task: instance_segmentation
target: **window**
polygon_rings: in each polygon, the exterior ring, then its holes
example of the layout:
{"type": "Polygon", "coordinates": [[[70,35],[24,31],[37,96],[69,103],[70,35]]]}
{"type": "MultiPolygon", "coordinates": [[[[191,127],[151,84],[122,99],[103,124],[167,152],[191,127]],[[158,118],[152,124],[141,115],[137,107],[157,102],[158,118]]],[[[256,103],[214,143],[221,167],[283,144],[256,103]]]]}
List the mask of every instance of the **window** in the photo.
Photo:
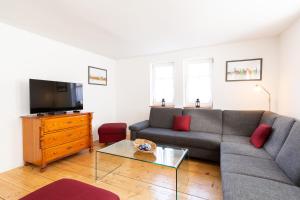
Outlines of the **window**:
{"type": "Polygon", "coordinates": [[[199,99],[201,107],[211,107],[212,105],[212,96],[211,85],[212,79],[211,75],[212,67],[212,59],[197,59],[193,60],[183,61],[184,81],[184,105],[187,106],[194,106],[197,99],[199,99]]]}
{"type": "Polygon", "coordinates": [[[151,105],[161,105],[162,98],[163,99],[165,99],[166,104],[174,104],[174,63],[170,62],[168,63],[164,63],[152,64],[151,71],[151,105]]]}

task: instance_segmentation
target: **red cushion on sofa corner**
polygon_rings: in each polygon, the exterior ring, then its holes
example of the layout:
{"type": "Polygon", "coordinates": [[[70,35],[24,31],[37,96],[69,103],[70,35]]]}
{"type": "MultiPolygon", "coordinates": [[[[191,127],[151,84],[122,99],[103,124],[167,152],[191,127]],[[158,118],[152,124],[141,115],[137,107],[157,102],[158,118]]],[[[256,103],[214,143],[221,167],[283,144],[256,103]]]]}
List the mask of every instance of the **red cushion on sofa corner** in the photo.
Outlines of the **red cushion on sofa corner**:
{"type": "Polygon", "coordinates": [[[190,131],[191,116],[189,115],[186,115],[182,116],[174,116],[173,123],[173,130],[180,131],[190,131]]]}
{"type": "Polygon", "coordinates": [[[251,137],[250,141],[252,145],[253,145],[257,148],[261,148],[265,143],[272,132],[272,127],[266,124],[260,124],[255,130],[251,136],[251,137]]]}

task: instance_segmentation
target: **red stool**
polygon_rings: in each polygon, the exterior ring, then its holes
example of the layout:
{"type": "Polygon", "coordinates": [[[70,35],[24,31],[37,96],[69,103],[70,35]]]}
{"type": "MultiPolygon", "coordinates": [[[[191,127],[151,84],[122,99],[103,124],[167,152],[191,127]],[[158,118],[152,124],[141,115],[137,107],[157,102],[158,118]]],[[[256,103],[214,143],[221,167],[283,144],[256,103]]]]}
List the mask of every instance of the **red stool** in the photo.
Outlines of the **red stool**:
{"type": "Polygon", "coordinates": [[[61,179],[43,187],[35,191],[20,199],[21,200],[120,200],[120,198],[115,194],[109,191],[84,183],[75,180],[69,179],[61,179]]]}
{"type": "Polygon", "coordinates": [[[126,139],[126,134],[127,124],[125,123],[107,123],[102,125],[101,125],[98,130],[99,139],[99,143],[106,143],[117,142],[126,139]]]}

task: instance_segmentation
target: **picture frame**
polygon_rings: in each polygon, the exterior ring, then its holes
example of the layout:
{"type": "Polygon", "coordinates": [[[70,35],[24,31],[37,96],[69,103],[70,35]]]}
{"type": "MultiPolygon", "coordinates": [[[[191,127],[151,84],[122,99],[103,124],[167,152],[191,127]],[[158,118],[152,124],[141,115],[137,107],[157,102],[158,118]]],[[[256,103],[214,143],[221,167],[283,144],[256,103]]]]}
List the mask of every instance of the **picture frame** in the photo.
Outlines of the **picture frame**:
{"type": "Polygon", "coordinates": [[[94,85],[98,85],[107,86],[107,69],[100,68],[91,66],[88,66],[88,84],[94,85]]]}
{"type": "Polygon", "coordinates": [[[249,59],[237,60],[226,61],[226,75],[225,79],[227,82],[236,81],[260,81],[262,80],[263,60],[262,58],[257,58],[253,59],[249,59]]]}

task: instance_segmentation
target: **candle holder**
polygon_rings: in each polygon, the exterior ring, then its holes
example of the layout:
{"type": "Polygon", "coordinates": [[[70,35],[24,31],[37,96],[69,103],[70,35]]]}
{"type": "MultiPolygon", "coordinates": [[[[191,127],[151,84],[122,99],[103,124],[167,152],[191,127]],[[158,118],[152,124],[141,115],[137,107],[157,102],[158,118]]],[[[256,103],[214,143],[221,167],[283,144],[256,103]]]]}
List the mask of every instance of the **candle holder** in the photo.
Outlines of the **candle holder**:
{"type": "Polygon", "coordinates": [[[161,106],[164,107],[165,107],[165,99],[163,98],[161,102],[161,106]]]}
{"type": "Polygon", "coordinates": [[[196,108],[200,108],[200,100],[198,99],[196,99],[195,106],[196,108]]]}

